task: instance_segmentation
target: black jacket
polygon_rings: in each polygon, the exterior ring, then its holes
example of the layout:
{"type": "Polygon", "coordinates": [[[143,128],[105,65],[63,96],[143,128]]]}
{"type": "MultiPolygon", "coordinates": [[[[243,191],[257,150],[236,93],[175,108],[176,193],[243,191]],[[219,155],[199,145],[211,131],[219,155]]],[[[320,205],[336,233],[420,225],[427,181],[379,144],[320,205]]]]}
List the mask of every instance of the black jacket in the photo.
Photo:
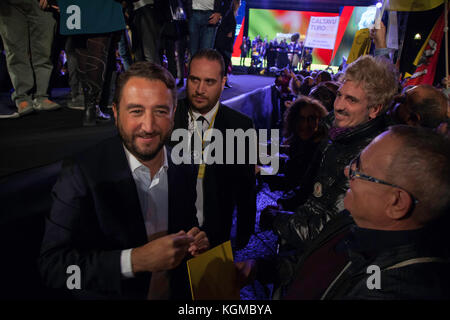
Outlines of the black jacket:
{"type": "MultiPolygon", "coordinates": [[[[275,290],[274,298],[302,299],[305,293],[311,299],[332,299],[336,300],[361,299],[389,300],[396,299],[448,299],[450,295],[450,277],[448,273],[449,253],[448,238],[444,232],[444,228],[430,225],[421,229],[402,231],[387,231],[358,228],[345,210],[339,216],[326,226],[322,232],[311,244],[304,253],[281,259],[277,269],[280,276],[280,285],[275,290]],[[330,265],[335,265],[330,259],[335,258],[337,253],[346,259],[337,270],[329,270],[336,275],[331,277],[326,285],[318,289],[312,294],[301,287],[306,283],[298,282],[298,276],[311,258],[320,249],[323,253],[323,257],[330,265]],[[367,271],[369,266],[379,267],[380,273],[380,288],[369,288],[368,283],[373,283],[369,278],[375,274],[372,270],[367,271]],[[335,243],[330,248],[329,243],[335,243]]],[[[322,279],[327,276],[324,272],[325,268],[318,266],[308,273],[308,278],[322,279]]]]}
{"type": "Polygon", "coordinates": [[[295,211],[294,215],[279,215],[274,222],[275,230],[285,243],[298,247],[303,245],[305,241],[310,241],[318,235],[326,223],[344,209],[343,201],[348,185],[348,180],[344,174],[344,168],[378,135],[386,129],[386,122],[384,114],[374,119],[358,126],[349,132],[340,135],[334,140],[328,139],[322,142],[298,188],[287,196],[278,201],[285,210],[295,211]]]}
{"type": "Polygon", "coordinates": [[[345,250],[350,260],[347,268],[328,290],[322,299],[373,299],[384,300],[403,299],[438,300],[450,298],[450,276],[448,272],[449,265],[448,254],[448,245],[441,242],[442,235],[430,226],[418,230],[398,231],[386,231],[362,229],[353,226],[348,237],[340,243],[341,248],[337,247],[336,250],[345,250]],[[373,272],[368,272],[368,266],[376,266],[380,268],[380,289],[369,289],[367,284],[373,272]]]}
{"type": "MultiPolygon", "coordinates": [[[[146,299],[152,273],[142,273],[131,279],[122,279],[120,257],[122,250],[142,246],[148,242],[142,213],[135,183],[127,161],[122,142],[118,136],[104,141],[71,159],[66,160],[59,178],[52,191],[53,205],[49,216],[46,221],[46,228],[42,243],[39,266],[44,281],[48,287],[65,289],[68,275],[65,271],[69,265],[78,265],[81,270],[81,290],[71,290],[71,293],[83,299],[146,299]]],[[[173,165],[168,149],[168,186],[169,192],[168,233],[175,233],[181,230],[187,231],[198,224],[195,214],[195,169],[191,165],[173,165]]],[[[184,262],[172,272],[171,285],[173,298],[189,298],[189,283],[184,262]]]]}
{"type": "MultiPolygon", "coordinates": [[[[238,247],[244,246],[248,241],[251,235],[254,231],[256,212],[256,189],[255,164],[225,164],[226,154],[226,149],[223,150],[224,160],[224,164],[212,164],[206,166],[204,182],[203,188],[204,192],[204,223],[203,228],[207,234],[212,247],[230,239],[230,234],[233,221],[233,214],[235,208],[237,211],[237,237],[238,247]]],[[[242,129],[245,131],[253,127],[253,123],[251,119],[244,115],[224,105],[220,104],[214,123],[214,128],[220,130],[224,138],[224,148],[226,145],[226,129],[242,129]]],[[[174,122],[174,130],[180,128],[187,129],[189,120],[188,113],[189,109],[187,99],[179,101],[176,111],[174,122]]],[[[177,142],[172,142],[174,146],[177,142]]]]}

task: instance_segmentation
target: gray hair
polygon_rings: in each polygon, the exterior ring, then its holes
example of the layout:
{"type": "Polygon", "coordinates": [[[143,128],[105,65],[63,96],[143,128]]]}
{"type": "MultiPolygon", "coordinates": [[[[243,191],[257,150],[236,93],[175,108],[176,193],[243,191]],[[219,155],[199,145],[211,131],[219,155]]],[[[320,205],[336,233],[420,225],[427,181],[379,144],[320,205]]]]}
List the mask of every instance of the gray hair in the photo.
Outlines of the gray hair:
{"type": "Polygon", "coordinates": [[[368,108],[381,105],[384,112],[387,109],[394,96],[398,93],[399,85],[398,80],[398,73],[393,64],[387,59],[383,57],[373,57],[368,55],[364,55],[359,58],[348,66],[342,78],[342,82],[349,80],[361,85],[367,96],[369,103],[368,108]]]}

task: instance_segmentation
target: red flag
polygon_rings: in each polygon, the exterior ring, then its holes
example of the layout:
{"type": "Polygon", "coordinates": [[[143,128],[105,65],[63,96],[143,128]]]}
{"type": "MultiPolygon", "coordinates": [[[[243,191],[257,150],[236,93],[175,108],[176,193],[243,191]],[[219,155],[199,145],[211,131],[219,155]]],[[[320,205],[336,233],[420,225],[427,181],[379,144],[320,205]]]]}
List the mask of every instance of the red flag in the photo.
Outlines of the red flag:
{"type": "Polygon", "coordinates": [[[405,86],[411,85],[426,84],[432,85],[434,79],[439,56],[440,49],[444,32],[443,31],[445,23],[444,18],[444,11],[433,28],[429,37],[424,45],[425,48],[419,52],[420,57],[417,68],[412,76],[408,78],[404,85],[405,86]]]}

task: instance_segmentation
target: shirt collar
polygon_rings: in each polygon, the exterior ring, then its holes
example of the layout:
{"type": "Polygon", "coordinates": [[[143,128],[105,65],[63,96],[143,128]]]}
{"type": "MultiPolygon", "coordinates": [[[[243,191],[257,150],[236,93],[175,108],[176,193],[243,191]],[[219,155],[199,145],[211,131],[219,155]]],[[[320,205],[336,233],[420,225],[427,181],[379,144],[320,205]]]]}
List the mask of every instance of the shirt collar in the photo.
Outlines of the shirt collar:
{"type": "MultiPolygon", "coordinates": [[[[148,168],[143,165],[126,147],[127,146],[123,145],[125,152],[126,157],[131,171],[132,172],[134,173],[135,171],[136,170],[143,166],[148,169],[148,168]]],[[[163,146],[163,152],[164,158],[162,167],[159,169],[167,170],[168,168],[168,164],[167,151],[165,146],[163,146]]]]}
{"type": "Polygon", "coordinates": [[[192,110],[192,114],[194,118],[195,121],[196,119],[197,121],[198,117],[202,116],[207,120],[208,124],[211,124],[212,119],[214,116],[219,107],[220,101],[217,101],[214,107],[207,113],[203,115],[200,113],[191,109],[192,110]]]}

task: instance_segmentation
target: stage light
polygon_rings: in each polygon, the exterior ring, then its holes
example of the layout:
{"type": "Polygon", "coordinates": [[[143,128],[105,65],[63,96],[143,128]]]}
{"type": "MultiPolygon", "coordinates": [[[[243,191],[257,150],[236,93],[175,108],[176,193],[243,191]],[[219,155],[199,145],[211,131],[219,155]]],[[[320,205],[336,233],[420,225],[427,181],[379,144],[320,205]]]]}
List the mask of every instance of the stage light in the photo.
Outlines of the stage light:
{"type": "Polygon", "coordinates": [[[420,33],[416,33],[418,34],[415,34],[414,39],[417,40],[421,40],[422,38],[420,33]]]}
{"type": "Polygon", "coordinates": [[[382,3],[381,2],[377,2],[376,7],[376,8],[380,9],[382,7],[382,3]]]}

